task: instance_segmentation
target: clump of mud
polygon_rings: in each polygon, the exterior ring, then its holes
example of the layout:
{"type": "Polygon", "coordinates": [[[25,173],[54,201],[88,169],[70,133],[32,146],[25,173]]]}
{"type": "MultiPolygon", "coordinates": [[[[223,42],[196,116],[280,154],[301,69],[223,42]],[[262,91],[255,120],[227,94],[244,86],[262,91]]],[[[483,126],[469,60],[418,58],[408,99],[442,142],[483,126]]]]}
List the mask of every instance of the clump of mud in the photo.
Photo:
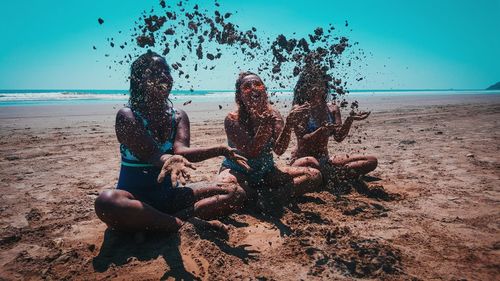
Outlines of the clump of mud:
{"type": "Polygon", "coordinates": [[[315,258],[315,264],[310,270],[310,275],[323,275],[325,270],[332,270],[332,274],[338,270],[344,275],[360,278],[371,278],[380,277],[389,274],[397,274],[401,272],[401,255],[399,251],[393,248],[388,245],[374,239],[363,239],[352,233],[348,227],[336,227],[323,232],[324,243],[322,247],[306,251],[307,254],[315,258]]]}
{"type": "MultiPolygon", "coordinates": [[[[336,34],[336,28],[331,24],[326,28],[318,27],[304,37],[281,34],[272,38],[252,27],[246,30],[233,21],[234,12],[223,11],[218,0],[213,2],[207,1],[202,4],[193,4],[188,0],[175,2],[159,1],[159,8],[144,12],[134,23],[129,40],[116,45],[113,38],[108,38],[110,48],[118,46],[125,51],[124,57],[113,61],[117,64],[130,64],[133,59],[143,53],[145,48],[152,48],[167,57],[176,48],[181,56],[173,59],[166,57],[175,71],[184,81],[176,85],[180,88],[184,85],[190,85],[191,90],[202,85],[196,85],[193,73],[201,70],[210,71],[216,68],[221,58],[234,59],[234,65],[243,67],[249,62],[256,63],[258,73],[266,82],[270,88],[291,89],[293,81],[303,70],[308,61],[314,60],[328,75],[328,85],[332,98],[347,94],[347,82],[340,78],[346,78],[347,68],[352,68],[352,61],[367,58],[362,50],[353,48],[359,43],[351,43],[347,37],[336,34]],[[350,49],[347,60],[345,53],[350,49]]],[[[360,81],[364,78],[359,76],[356,80],[360,81]]]]}

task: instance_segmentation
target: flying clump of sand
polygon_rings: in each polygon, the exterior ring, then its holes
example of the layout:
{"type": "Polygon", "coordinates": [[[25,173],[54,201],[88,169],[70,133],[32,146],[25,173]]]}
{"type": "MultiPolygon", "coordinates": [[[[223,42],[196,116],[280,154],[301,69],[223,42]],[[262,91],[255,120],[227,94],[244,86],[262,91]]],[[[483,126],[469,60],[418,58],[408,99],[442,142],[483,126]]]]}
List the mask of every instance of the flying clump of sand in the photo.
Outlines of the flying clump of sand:
{"type": "MultiPolygon", "coordinates": [[[[160,1],[158,9],[143,12],[130,31],[130,45],[125,42],[115,44],[113,37],[107,39],[113,49],[118,44],[124,51],[123,58],[113,60],[115,64],[129,64],[147,48],[158,50],[170,61],[175,73],[184,83],[177,83],[177,87],[187,84],[191,90],[204,87],[196,79],[196,72],[213,70],[218,66],[217,61],[225,57],[233,60],[232,65],[244,65],[251,62],[257,65],[255,70],[265,81],[269,88],[291,89],[294,80],[303,69],[307,58],[314,57],[315,62],[319,64],[328,75],[331,98],[335,99],[348,93],[347,86],[348,70],[361,65],[355,65],[354,61],[361,62],[366,56],[365,52],[359,48],[358,43],[350,44],[348,39],[330,23],[327,28],[317,27],[312,33],[302,37],[295,34],[287,35],[282,34],[272,38],[252,27],[246,30],[233,21],[234,13],[223,11],[218,1],[204,3],[205,6],[187,1],[164,2],[160,1]],[[171,58],[167,56],[176,48],[180,57],[171,58]]],[[[360,75],[355,80],[359,81],[365,78],[360,75]]],[[[345,28],[349,27],[346,20],[345,28]]]]}

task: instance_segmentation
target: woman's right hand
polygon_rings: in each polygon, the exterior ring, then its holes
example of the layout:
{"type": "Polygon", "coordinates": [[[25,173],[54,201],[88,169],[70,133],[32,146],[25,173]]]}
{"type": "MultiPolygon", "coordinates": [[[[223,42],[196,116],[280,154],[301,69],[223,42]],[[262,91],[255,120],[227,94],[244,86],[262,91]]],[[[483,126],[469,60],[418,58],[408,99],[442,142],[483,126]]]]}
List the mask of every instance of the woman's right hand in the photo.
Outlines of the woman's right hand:
{"type": "Polygon", "coordinates": [[[301,105],[294,105],[288,116],[286,120],[288,124],[294,125],[298,123],[300,119],[302,119],[309,113],[310,107],[309,103],[305,102],[307,103],[305,103],[301,105]]]}
{"type": "Polygon", "coordinates": [[[170,173],[171,177],[172,187],[176,187],[178,180],[182,185],[186,185],[186,180],[190,178],[190,175],[187,168],[196,169],[192,163],[187,160],[187,159],[180,155],[174,155],[166,159],[160,172],[157,179],[158,183],[162,183],[166,175],[170,173]]]}
{"type": "Polygon", "coordinates": [[[258,110],[253,110],[253,113],[257,118],[259,125],[268,125],[273,124],[276,118],[272,111],[268,110],[261,112],[256,111],[258,110]]]}
{"type": "Polygon", "coordinates": [[[329,135],[333,134],[337,129],[341,127],[342,126],[337,125],[334,123],[327,123],[322,126],[325,129],[329,135]]]}

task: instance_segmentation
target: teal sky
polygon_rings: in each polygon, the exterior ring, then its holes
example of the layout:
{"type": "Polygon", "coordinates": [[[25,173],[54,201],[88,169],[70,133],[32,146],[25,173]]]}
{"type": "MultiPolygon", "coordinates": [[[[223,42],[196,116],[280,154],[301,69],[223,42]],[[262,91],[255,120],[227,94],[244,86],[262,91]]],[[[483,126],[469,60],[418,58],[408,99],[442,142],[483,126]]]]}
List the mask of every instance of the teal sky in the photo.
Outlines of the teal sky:
{"type": "MultiPolygon", "coordinates": [[[[351,32],[344,30],[346,35],[353,41],[358,41],[361,48],[372,55],[363,62],[369,65],[357,69],[367,78],[361,82],[351,81],[350,89],[481,89],[500,81],[500,0],[477,0],[473,1],[447,0],[394,1],[370,0],[339,1],[311,0],[256,0],[252,1],[230,0],[220,0],[222,10],[239,11],[231,20],[244,28],[256,27],[260,31],[272,36],[280,33],[305,35],[319,26],[326,26],[331,23],[340,28],[347,19],[351,32]]],[[[118,55],[120,50],[107,47],[106,37],[117,37],[119,29],[126,33],[143,10],[158,8],[158,0],[112,0],[106,1],[88,0],[82,1],[60,0],[29,0],[25,1],[3,1],[0,13],[0,29],[2,40],[0,47],[0,89],[127,89],[128,66],[119,66],[109,71],[110,58],[105,58],[104,54],[118,55]],[[106,21],[102,26],[96,22],[100,16],[106,21]],[[97,51],[92,50],[93,45],[99,47],[97,51]]],[[[223,60],[214,71],[196,73],[201,89],[232,89],[237,71],[251,66],[233,64],[223,60]]],[[[191,5],[197,2],[201,6],[209,1],[191,1],[191,5]]],[[[170,57],[179,54],[173,53],[166,60],[173,62],[176,58],[170,57]]],[[[176,79],[177,84],[186,83],[180,79],[176,79]]],[[[177,1],[166,1],[172,4],[177,1]]]]}

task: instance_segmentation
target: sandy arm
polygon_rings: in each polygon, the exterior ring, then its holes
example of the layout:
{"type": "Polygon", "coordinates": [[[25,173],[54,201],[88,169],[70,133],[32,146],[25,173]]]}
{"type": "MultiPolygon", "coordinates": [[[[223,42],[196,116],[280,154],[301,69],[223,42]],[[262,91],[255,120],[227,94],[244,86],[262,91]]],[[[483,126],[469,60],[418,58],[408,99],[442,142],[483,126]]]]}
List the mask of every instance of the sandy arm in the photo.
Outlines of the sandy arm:
{"type": "Polygon", "coordinates": [[[221,145],[210,147],[190,147],[190,123],[188,115],[182,110],[179,110],[180,117],[178,123],[177,129],[176,136],[173,147],[176,155],[181,155],[191,162],[200,162],[212,158],[220,156],[226,156],[228,152],[228,148],[227,145],[221,145]]]}
{"type": "Polygon", "coordinates": [[[279,134],[274,145],[273,150],[277,155],[281,155],[285,152],[289,145],[293,128],[293,126],[288,118],[287,119],[285,123],[280,113],[277,111],[275,111],[276,116],[274,124],[274,131],[279,133],[279,134]]]}

